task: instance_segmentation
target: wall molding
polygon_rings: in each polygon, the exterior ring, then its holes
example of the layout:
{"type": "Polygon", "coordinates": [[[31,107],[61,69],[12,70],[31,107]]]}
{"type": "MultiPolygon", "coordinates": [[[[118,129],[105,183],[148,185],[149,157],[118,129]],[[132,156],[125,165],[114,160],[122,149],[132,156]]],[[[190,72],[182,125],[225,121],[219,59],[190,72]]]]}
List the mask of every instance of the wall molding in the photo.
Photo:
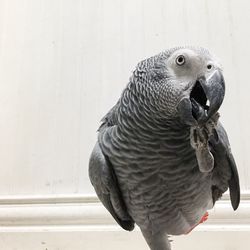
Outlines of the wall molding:
{"type": "MultiPolygon", "coordinates": [[[[94,195],[70,195],[63,195],[33,196],[0,196],[0,231],[5,231],[32,230],[30,231],[39,230],[70,230],[83,231],[100,230],[105,231],[122,230],[115,222],[106,210],[94,195]]],[[[239,209],[234,213],[230,203],[228,194],[225,195],[221,201],[217,202],[215,207],[209,213],[209,218],[207,222],[197,227],[197,231],[246,231],[250,231],[250,193],[246,192],[241,194],[241,203],[239,209]]]]}
{"type": "MultiPolygon", "coordinates": [[[[96,195],[92,194],[50,194],[48,195],[0,195],[0,207],[1,205],[22,204],[52,204],[71,203],[99,203],[99,200],[96,195]]],[[[249,191],[245,191],[241,192],[241,200],[244,201],[250,201],[250,189],[249,191]]],[[[229,194],[227,191],[223,196],[221,200],[222,201],[229,201],[230,199],[229,194]]]]}

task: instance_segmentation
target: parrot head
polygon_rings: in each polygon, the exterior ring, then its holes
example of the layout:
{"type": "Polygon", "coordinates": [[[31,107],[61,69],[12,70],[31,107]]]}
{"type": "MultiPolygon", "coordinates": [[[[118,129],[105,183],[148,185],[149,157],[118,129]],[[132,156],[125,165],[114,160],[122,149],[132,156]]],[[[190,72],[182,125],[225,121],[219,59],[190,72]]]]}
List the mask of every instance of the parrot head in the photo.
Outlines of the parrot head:
{"type": "Polygon", "coordinates": [[[143,61],[137,66],[136,77],[140,76],[140,81],[146,82],[146,90],[148,98],[154,99],[154,104],[162,114],[163,112],[168,117],[179,117],[184,123],[189,125],[196,124],[202,124],[204,123],[217,112],[223,101],[225,92],[225,85],[221,67],[215,57],[207,50],[203,48],[187,47],[182,47],[171,49],[147,60],[143,61]],[[147,72],[148,78],[143,77],[143,68],[147,72]]]}

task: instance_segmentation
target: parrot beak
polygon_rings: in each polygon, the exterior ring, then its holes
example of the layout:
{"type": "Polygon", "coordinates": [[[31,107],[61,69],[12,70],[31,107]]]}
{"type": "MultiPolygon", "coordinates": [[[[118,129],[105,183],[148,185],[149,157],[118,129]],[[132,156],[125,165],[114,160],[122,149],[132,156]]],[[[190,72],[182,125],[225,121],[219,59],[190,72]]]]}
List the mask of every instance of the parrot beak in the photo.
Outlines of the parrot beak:
{"type": "Polygon", "coordinates": [[[205,76],[198,78],[190,94],[190,99],[192,107],[192,114],[195,120],[199,123],[204,123],[216,113],[221,105],[223,101],[225,93],[225,84],[223,75],[220,71],[216,70],[206,80],[205,76]]]}

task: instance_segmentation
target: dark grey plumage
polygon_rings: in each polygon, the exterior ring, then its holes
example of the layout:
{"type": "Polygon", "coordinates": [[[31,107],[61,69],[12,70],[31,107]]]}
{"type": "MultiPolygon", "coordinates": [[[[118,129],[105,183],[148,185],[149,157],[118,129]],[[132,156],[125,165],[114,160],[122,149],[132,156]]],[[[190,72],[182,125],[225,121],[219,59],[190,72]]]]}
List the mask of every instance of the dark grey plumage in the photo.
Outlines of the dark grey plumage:
{"type": "Polygon", "coordinates": [[[201,48],[186,47],[172,49],[145,60],[138,64],[118,102],[103,119],[99,129],[98,140],[90,158],[89,171],[90,179],[99,198],[117,222],[126,230],[132,230],[135,222],[140,228],[148,244],[152,250],[169,250],[170,246],[167,235],[177,235],[186,233],[191,230],[229,187],[231,200],[233,208],[237,209],[240,198],[240,192],[238,175],[225,130],[218,121],[219,117],[217,111],[223,101],[225,86],[220,67],[215,58],[205,49],[201,48]],[[207,100],[211,101],[210,106],[206,105],[207,100]]]}

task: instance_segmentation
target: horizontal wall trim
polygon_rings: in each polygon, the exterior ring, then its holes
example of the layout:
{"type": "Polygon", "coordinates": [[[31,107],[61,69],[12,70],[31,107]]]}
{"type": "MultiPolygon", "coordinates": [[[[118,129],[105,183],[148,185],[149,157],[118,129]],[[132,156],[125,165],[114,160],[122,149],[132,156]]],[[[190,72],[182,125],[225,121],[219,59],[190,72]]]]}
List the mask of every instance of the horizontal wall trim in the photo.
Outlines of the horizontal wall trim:
{"type": "Polygon", "coordinates": [[[70,194],[52,194],[50,195],[6,195],[0,196],[0,207],[1,205],[12,204],[59,204],[64,203],[62,204],[68,203],[72,204],[77,203],[99,203],[98,197],[94,195],[90,195],[70,194]]]}
{"type": "MultiPolygon", "coordinates": [[[[98,203],[100,202],[96,195],[92,194],[51,194],[49,195],[0,195],[0,207],[1,205],[22,204],[63,204],[68,203],[72,204],[77,203],[98,203]]],[[[250,201],[250,189],[249,191],[245,191],[241,193],[241,201],[250,201]]],[[[221,200],[222,201],[227,201],[230,199],[229,194],[227,191],[223,196],[221,200]]]]}
{"type": "MultiPolygon", "coordinates": [[[[76,195],[55,195],[51,196],[18,196],[0,197],[0,231],[14,231],[18,229],[23,230],[26,228],[26,230],[47,230],[51,231],[60,229],[63,230],[85,230],[89,231],[108,230],[122,230],[117,224],[95,196],[89,195],[84,196],[76,195]]],[[[250,193],[243,193],[239,209],[234,213],[227,195],[222,200],[217,202],[215,207],[209,212],[209,218],[207,222],[199,226],[196,230],[201,231],[221,231],[225,230],[232,231],[236,230],[239,231],[250,231],[250,193]]]]}
{"type": "MultiPolygon", "coordinates": [[[[88,225],[74,225],[66,226],[58,225],[54,226],[45,225],[41,225],[37,226],[1,226],[0,229],[0,235],[2,232],[7,233],[16,233],[22,232],[23,233],[28,232],[26,233],[33,232],[31,233],[50,232],[68,232],[72,233],[77,232],[90,232],[88,233],[95,232],[121,232],[130,233],[130,232],[123,230],[120,226],[116,225],[96,225],[92,226],[88,225]]],[[[211,225],[207,224],[209,225],[200,225],[195,228],[192,232],[246,232],[250,232],[250,225],[231,225],[233,224],[225,225],[220,224],[216,225],[211,225]]],[[[135,228],[132,232],[140,232],[139,226],[135,226],[135,228]]]]}
{"type": "MultiPolygon", "coordinates": [[[[73,204],[43,204],[39,205],[35,204],[27,205],[4,205],[0,206],[0,226],[25,226],[48,225],[115,225],[116,223],[103,206],[99,203],[91,204],[92,203],[79,204],[75,203],[73,204]]],[[[210,210],[209,215],[210,213],[209,220],[203,225],[226,224],[245,225],[250,224],[250,201],[243,201],[236,212],[233,211],[229,202],[225,201],[221,201],[216,204],[214,209],[210,210]]]]}

